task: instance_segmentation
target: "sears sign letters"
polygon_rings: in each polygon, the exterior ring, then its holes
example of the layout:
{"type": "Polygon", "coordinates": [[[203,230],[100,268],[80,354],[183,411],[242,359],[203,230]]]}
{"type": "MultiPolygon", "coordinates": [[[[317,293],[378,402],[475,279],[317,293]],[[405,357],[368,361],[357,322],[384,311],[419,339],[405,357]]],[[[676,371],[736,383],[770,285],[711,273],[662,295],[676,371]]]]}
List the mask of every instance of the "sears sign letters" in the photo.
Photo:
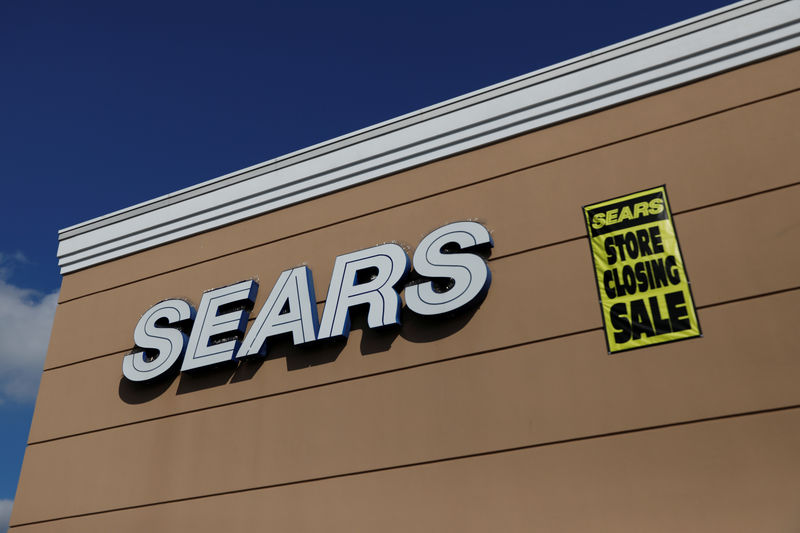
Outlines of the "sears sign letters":
{"type": "MultiPolygon", "coordinates": [[[[304,265],[282,272],[246,336],[246,326],[258,289],[257,281],[249,280],[204,292],[196,310],[186,300],[172,299],[157,303],[144,313],[133,331],[137,349],[123,358],[123,374],[129,380],[138,382],[150,380],[163,374],[182,360],[181,371],[187,371],[227,361],[267,355],[269,338],[281,334],[290,334],[295,345],[338,337],[347,337],[350,330],[350,310],[353,306],[367,305],[367,327],[374,328],[400,323],[401,304],[399,290],[411,267],[407,254],[399,245],[390,243],[341,255],[336,258],[321,321],[318,322],[316,300],[311,270],[304,265]],[[191,334],[183,333],[191,322],[191,334]]],[[[492,238],[485,227],[475,222],[457,222],[440,227],[422,239],[413,256],[413,266],[421,281],[405,287],[406,306],[415,313],[426,316],[439,315],[455,311],[483,298],[491,284],[491,273],[485,261],[471,249],[480,246],[493,246],[492,238]]]]}

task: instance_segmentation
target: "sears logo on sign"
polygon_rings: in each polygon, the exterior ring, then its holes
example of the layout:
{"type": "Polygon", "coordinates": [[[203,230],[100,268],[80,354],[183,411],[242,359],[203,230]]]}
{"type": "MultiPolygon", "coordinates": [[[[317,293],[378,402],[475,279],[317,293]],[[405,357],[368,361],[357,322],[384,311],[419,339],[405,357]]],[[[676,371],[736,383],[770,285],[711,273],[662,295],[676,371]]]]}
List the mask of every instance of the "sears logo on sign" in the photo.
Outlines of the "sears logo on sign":
{"type": "MultiPolygon", "coordinates": [[[[184,300],[172,299],[157,303],[142,316],[134,331],[134,341],[139,350],[124,356],[123,375],[131,381],[146,381],[162,375],[182,359],[181,371],[187,371],[226,361],[267,355],[270,337],[281,334],[290,334],[295,345],[337,337],[347,337],[350,330],[350,308],[364,304],[368,307],[367,322],[369,329],[400,323],[401,300],[398,292],[411,267],[408,256],[399,245],[388,243],[336,257],[321,322],[318,320],[315,294],[311,270],[303,265],[281,273],[249,331],[244,335],[251,308],[259,286],[253,279],[204,292],[197,310],[184,300]],[[190,336],[183,333],[192,322],[190,336]]],[[[491,273],[485,261],[471,249],[481,246],[492,246],[493,242],[487,228],[475,222],[457,222],[439,228],[422,239],[413,256],[413,268],[423,280],[405,287],[406,306],[418,315],[431,316],[452,312],[479,301],[486,295],[491,282],[491,273]]]]}

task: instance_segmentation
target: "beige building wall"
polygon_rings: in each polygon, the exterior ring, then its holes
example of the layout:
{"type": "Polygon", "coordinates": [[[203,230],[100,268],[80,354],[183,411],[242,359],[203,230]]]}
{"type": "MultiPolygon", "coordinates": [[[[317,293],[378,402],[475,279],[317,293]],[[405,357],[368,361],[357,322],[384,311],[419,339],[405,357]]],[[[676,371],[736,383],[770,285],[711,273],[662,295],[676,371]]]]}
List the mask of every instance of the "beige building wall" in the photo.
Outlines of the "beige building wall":
{"type": "Polygon", "coordinates": [[[800,299],[800,52],[794,52],[146,251],[65,275],[12,518],[12,532],[255,531],[797,531],[800,527],[800,367],[797,326],[800,299]],[[412,250],[424,235],[448,222],[475,218],[490,230],[496,243],[489,261],[494,283],[479,309],[434,322],[404,311],[402,328],[389,332],[367,330],[357,320],[347,343],[299,349],[280,343],[266,360],[178,375],[155,383],[132,383],[121,377],[122,356],[132,349],[134,324],[151,305],[166,298],[185,298],[197,305],[203,291],[253,277],[259,279],[258,310],[281,270],[305,263],[313,270],[318,298],[324,298],[336,255],[394,240],[412,250]],[[581,206],[665,183],[705,337],[611,356],[607,354],[581,206]]]}

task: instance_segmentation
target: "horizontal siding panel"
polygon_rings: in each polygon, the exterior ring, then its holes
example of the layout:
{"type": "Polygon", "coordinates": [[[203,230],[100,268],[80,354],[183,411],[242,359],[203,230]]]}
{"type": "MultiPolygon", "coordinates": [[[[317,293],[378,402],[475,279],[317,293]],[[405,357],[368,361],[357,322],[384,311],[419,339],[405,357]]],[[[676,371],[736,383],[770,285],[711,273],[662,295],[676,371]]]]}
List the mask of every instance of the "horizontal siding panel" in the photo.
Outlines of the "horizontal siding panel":
{"type": "Polygon", "coordinates": [[[131,348],[133,329],[140,315],[155,302],[171,297],[183,297],[197,303],[204,290],[256,276],[262,283],[255,309],[259,309],[281,270],[307,262],[314,272],[318,298],[324,298],[335,255],[396,239],[413,248],[424,234],[450,221],[478,217],[495,234],[495,257],[584,235],[581,205],[666,182],[675,211],[686,210],[796,182],[800,177],[800,131],[795,127],[800,120],[800,92],[792,94],[525,171],[359,219],[65,303],[58,306],[45,369],[131,348]]]}
{"type": "MultiPolygon", "coordinates": [[[[679,426],[431,464],[134,509],[12,528],[12,533],[127,532],[151,531],[246,532],[264,529],[301,532],[332,531],[432,532],[447,531],[475,532],[588,531],[708,532],[797,531],[800,523],[797,495],[800,491],[800,409],[679,426]]],[[[25,522],[29,516],[26,510],[15,506],[11,525],[25,522]]],[[[230,463],[243,460],[232,453],[221,453],[218,461],[230,463]]]]}
{"type": "Polygon", "coordinates": [[[522,168],[648,132],[800,87],[800,53],[795,52],[608,110],[427,165],[361,186],[319,198],[266,215],[64,276],[60,296],[62,301],[247,248],[381,209],[522,168]]]}
{"type": "Polygon", "coordinates": [[[297,481],[498,450],[800,404],[800,360],[796,356],[795,318],[800,312],[800,291],[796,291],[705,309],[699,314],[707,337],[608,357],[600,330],[374,377],[28,446],[15,508],[15,520],[24,522],[297,481]],[[45,512],[37,505],[39,500],[49,501],[45,512]]]}

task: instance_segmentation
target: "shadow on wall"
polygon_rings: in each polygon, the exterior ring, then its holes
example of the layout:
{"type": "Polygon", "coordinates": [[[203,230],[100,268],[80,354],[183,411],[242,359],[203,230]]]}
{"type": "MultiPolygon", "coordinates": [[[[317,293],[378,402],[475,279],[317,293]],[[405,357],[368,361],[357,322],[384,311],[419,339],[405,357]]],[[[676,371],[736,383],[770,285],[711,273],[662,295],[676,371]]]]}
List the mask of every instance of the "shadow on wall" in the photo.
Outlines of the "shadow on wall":
{"type": "MultiPolygon", "coordinates": [[[[187,372],[181,373],[177,364],[168,372],[152,381],[136,383],[121,377],[119,384],[119,398],[129,404],[139,404],[154,400],[170,389],[175,380],[179,379],[176,394],[184,394],[248,380],[255,376],[265,361],[284,358],[289,372],[335,362],[347,344],[347,338],[315,342],[298,346],[293,344],[289,334],[270,338],[268,355],[263,358],[251,358],[237,362],[232,361],[187,372]]],[[[412,343],[435,342],[458,332],[471,320],[478,308],[463,310],[456,314],[437,317],[423,317],[403,307],[401,313],[402,326],[392,326],[380,328],[368,328],[367,323],[366,308],[355,307],[351,311],[351,330],[361,330],[360,352],[365,356],[388,351],[399,336],[412,343]]]]}
{"type": "Polygon", "coordinates": [[[429,317],[421,316],[403,307],[401,313],[401,326],[392,326],[384,328],[368,328],[365,314],[361,313],[355,316],[352,323],[352,329],[358,329],[362,331],[360,350],[362,355],[368,355],[388,351],[398,336],[412,343],[422,343],[438,341],[456,333],[464,327],[469,322],[476,312],[477,308],[463,310],[452,316],[448,315],[429,317]]]}

